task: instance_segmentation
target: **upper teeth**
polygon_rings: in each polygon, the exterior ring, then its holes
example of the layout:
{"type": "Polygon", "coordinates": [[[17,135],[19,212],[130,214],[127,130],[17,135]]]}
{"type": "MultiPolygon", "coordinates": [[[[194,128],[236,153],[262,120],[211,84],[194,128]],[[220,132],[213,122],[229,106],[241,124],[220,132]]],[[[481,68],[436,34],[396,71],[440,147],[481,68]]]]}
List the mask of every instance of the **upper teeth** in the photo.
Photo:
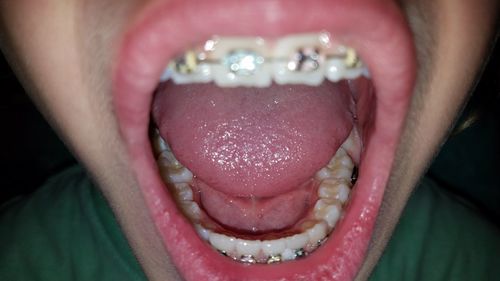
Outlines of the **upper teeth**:
{"type": "Polygon", "coordinates": [[[168,66],[161,78],[162,82],[172,79],[174,83],[179,84],[212,82],[221,87],[234,87],[238,86],[259,87],[269,87],[273,81],[279,84],[302,84],[316,86],[322,83],[325,78],[333,82],[343,79],[354,79],[363,75],[369,76],[368,71],[359,58],[354,49],[334,43],[327,32],[322,32],[317,34],[307,34],[287,36],[277,40],[265,40],[260,37],[215,37],[207,41],[203,46],[189,50],[172,61],[168,66]]]}

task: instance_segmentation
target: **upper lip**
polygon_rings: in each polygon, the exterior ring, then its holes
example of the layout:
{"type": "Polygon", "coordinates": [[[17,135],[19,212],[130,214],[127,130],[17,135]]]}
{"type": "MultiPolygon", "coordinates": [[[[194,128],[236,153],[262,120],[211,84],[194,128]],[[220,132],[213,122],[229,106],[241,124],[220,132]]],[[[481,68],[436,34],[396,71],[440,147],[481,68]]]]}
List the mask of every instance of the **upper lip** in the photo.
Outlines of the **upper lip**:
{"type": "MultiPolygon", "coordinates": [[[[179,237],[179,232],[171,229],[189,229],[184,219],[171,216],[164,218],[165,213],[176,213],[172,201],[162,191],[162,183],[156,171],[148,140],[148,129],[152,97],[162,72],[170,59],[188,46],[215,35],[247,35],[274,37],[286,34],[310,32],[325,30],[331,33],[333,37],[355,48],[368,67],[377,92],[376,106],[378,114],[373,121],[383,127],[382,133],[365,145],[367,150],[372,146],[387,142],[387,150],[392,153],[397,140],[387,140],[388,135],[399,135],[403,120],[395,120],[389,124],[382,124],[382,119],[405,116],[415,74],[414,50],[408,26],[398,7],[392,1],[378,1],[360,0],[356,1],[332,0],[287,1],[283,0],[242,2],[226,0],[202,1],[175,0],[171,1],[157,0],[146,5],[139,11],[123,37],[113,77],[113,98],[122,136],[126,143],[132,166],[155,221],[163,220],[166,225],[156,225],[166,235],[165,239],[176,239],[184,243],[185,251],[195,252],[199,242],[191,242],[179,237]]],[[[256,267],[255,272],[242,278],[260,280],[298,276],[322,276],[317,267],[311,267],[305,273],[292,268],[285,271],[279,267],[256,267]]],[[[374,168],[366,173],[363,183],[382,190],[376,196],[373,207],[376,212],[384,186],[387,176],[387,172],[374,168]]],[[[243,268],[226,268],[226,279],[217,272],[217,267],[229,265],[211,260],[209,252],[200,264],[213,267],[211,272],[202,272],[225,281],[235,277],[230,274],[250,274],[243,268]]],[[[341,280],[354,278],[361,260],[345,264],[345,268],[332,269],[328,276],[335,274],[341,280]]],[[[368,241],[362,241],[359,248],[353,247],[351,254],[363,256],[368,241]]],[[[172,257],[177,266],[182,271],[190,261],[182,257],[172,257]]],[[[186,279],[196,279],[200,271],[181,272],[186,279]]],[[[177,255],[177,248],[167,245],[171,255],[177,255]]],[[[374,218],[370,218],[367,228],[370,233],[374,218]]],[[[376,157],[376,151],[364,157],[376,157]]],[[[189,233],[194,234],[193,230],[185,230],[189,233]]],[[[359,233],[364,237],[367,233],[359,233]]]]}

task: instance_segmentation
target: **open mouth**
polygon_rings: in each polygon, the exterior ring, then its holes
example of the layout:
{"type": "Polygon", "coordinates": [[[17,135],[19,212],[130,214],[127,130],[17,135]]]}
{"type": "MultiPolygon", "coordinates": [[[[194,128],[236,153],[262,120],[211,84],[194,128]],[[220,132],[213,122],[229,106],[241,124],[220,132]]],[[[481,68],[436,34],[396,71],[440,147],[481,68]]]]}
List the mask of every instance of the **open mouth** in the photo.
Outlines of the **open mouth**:
{"type": "Polygon", "coordinates": [[[259,2],[244,4],[221,0],[203,4],[190,1],[155,2],[145,7],[124,38],[114,81],[114,101],[121,132],[126,142],[133,169],[156,226],[180,274],[187,280],[352,280],[362,264],[390,172],[413,85],[415,63],[410,34],[398,8],[391,3],[365,3],[361,1],[310,1],[306,3],[290,3],[285,1],[259,2]]]}

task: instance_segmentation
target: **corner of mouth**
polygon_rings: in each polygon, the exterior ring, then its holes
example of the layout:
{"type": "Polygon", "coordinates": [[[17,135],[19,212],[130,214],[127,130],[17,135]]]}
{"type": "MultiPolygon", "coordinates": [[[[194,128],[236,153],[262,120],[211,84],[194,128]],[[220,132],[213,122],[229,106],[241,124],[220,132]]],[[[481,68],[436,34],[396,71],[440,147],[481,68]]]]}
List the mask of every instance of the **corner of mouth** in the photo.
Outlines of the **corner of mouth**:
{"type": "MultiPolygon", "coordinates": [[[[114,76],[113,98],[121,132],[126,144],[134,172],[156,226],[177,269],[186,280],[215,277],[219,280],[281,280],[296,279],[317,280],[321,278],[336,280],[352,280],[362,264],[390,171],[413,87],[415,65],[411,35],[397,8],[387,2],[377,5],[347,4],[342,1],[312,1],[306,9],[297,4],[284,5],[274,18],[266,18],[258,23],[252,15],[263,12],[267,8],[265,3],[249,4],[248,10],[242,11],[228,1],[217,1],[208,7],[198,7],[199,13],[208,17],[207,24],[203,26],[191,19],[180,18],[196,4],[190,0],[175,4],[155,4],[145,8],[138,20],[125,35],[114,76]],[[356,50],[370,74],[368,90],[358,90],[361,97],[356,98],[356,117],[349,120],[326,156],[312,166],[307,175],[293,180],[300,181],[318,177],[348,137],[354,127],[359,132],[359,153],[351,153],[350,158],[358,170],[357,178],[339,212],[338,219],[328,227],[328,238],[303,255],[298,248],[286,253],[301,259],[273,260],[273,253],[260,258],[260,262],[255,262],[257,254],[244,260],[221,250],[210,239],[203,239],[199,229],[182,207],[171,189],[176,185],[161,173],[162,167],[157,164],[161,151],[154,151],[154,140],[150,136],[150,125],[159,121],[151,119],[155,99],[162,75],[171,61],[198,42],[206,41],[216,35],[273,38],[324,31],[337,40],[356,50]],[[224,9],[231,11],[243,21],[256,22],[252,28],[244,24],[228,26],[226,18],[209,17],[224,9]],[[301,12],[318,14],[317,18],[302,24],[292,22],[283,15],[293,15],[301,12]],[[336,18],[318,11],[341,10],[336,18]],[[366,19],[354,23],[352,15],[366,14],[366,19]],[[372,22],[378,22],[377,34],[373,33],[372,22]],[[182,24],[184,28],[173,28],[182,24]]],[[[198,168],[196,159],[181,154],[183,142],[172,141],[173,160],[191,168],[195,178],[214,186],[207,175],[215,170],[198,168]]],[[[228,177],[234,179],[216,189],[232,196],[228,188],[238,177],[228,177]]],[[[168,140],[174,132],[159,134],[168,140]]],[[[216,223],[227,226],[229,222],[221,223],[219,219],[216,223]]],[[[252,240],[270,241],[261,237],[252,240]]],[[[186,139],[191,135],[186,129],[186,139]]],[[[261,181],[270,185],[277,183],[261,181]]],[[[212,219],[218,217],[212,212],[212,219]]],[[[296,167],[290,164],[287,169],[296,167]]]]}

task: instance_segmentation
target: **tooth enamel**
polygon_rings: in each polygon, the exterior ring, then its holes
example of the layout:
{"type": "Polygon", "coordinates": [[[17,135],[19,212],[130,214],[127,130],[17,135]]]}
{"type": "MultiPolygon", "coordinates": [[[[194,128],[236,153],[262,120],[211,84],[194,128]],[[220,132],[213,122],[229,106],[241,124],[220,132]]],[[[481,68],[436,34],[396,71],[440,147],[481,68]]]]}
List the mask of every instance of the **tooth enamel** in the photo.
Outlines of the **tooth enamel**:
{"type": "Polygon", "coordinates": [[[215,37],[205,42],[204,46],[189,50],[172,61],[162,75],[159,81],[164,82],[170,79],[176,84],[199,83],[207,83],[213,81],[220,87],[235,87],[239,86],[254,87],[269,87],[273,80],[278,84],[301,84],[316,86],[322,83],[325,78],[333,82],[337,82],[343,79],[355,79],[361,76],[369,77],[368,69],[364,67],[356,52],[351,48],[332,43],[329,33],[321,32],[322,33],[292,35],[276,40],[265,40],[259,37],[215,37]]]}
{"type": "Polygon", "coordinates": [[[340,166],[346,167],[350,169],[354,166],[352,160],[347,153],[342,147],[340,147],[333,158],[330,161],[327,166],[328,168],[332,169],[332,170],[337,168],[340,166]]]}
{"type": "Polygon", "coordinates": [[[195,221],[197,221],[201,220],[201,210],[197,203],[193,201],[183,201],[182,203],[181,201],[181,206],[184,211],[188,217],[195,221]]]}
{"type": "Polygon", "coordinates": [[[166,150],[164,150],[159,154],[158,159],[158,164],[165,168],[178,169],[182,168],[182,166],[178,160],[175,157],[172,152],[168,149],[166,150]]]}
{"type": "Polygon", "coordinates": [[[307,234],[303,233],[302,233],[291,236],[285,239],[286,245],[287,248],[292,249],[297,249],[304,248],[307,244],[309,242],[309,238],[307,234]]]}
{"type": "Polygon", "coordinates": [[[349,197],[350,192],[350,188],[344,183],[340,183],[337,187],[337,195],[333,198],[337,200],[339,200],[342,204],[346,203],[349,197]]]}
{"type": "Polygon", "coordinates": [[[292,260],[296,259],[296,256],[294,251],[289,248],[286,248],[281,254],[283,260],[292,260]]]}
{"type": "Polygon", "coordinates": [[[303,222],[302,221],[300,228],[302,229],[303,233],[307,233],[307,229],[308,230],[318,223],[318,221],[314,219],[309,219],[303,222]]]}
{"type": "Polygon", "coordinates": [[[167,67],[160,78],[160,82],[164,82],[169,80],[170,79],[171,79],[173,72],[173,70],[169,67],[167,67]]]}
{"type": "Polygon", "coordinates": [[[233,253],[235,251],[236,243],[236,238],[227,236],[225,235],[212,232],[209,237],[209,241],[212,246],[221,251],[223,251],[229,254],[233,253]]]}
{"type": "Polygon", "coordinates": [[[191,182],[193,178],[193,174],[186,168],[182,167],[184,168],[176,169],[168,169],[168,181],[171,183],[187,183],[191,182]]]}
{"type": "Polygon", "coordinates": [[[238,255],[238,256],[251,255],[255,257],[259,254],[262,248],[262,244],[261,241],[257,240],[246,240],[238,239],[236,245],[236,251],[238,255]]]}
{"type": "Polygon", "coordinates": [[[326,67],[325,75],[327,79],[333,82],[337,82],[343,79],[345,70],[345,66],[342,60],[341,59],[333,58],[335,59],[330,59],[326,61],[326,64],[325,69],[326,67]]]}
{"type": "Polygon", "coordinates": [[[343,203],[347,201],[350,191],[349,185],[346,180],[332,179],[326,179],[321,182],[318,191],[318,196],[323,199],[337,200],[343,203]]]}
{"type": "Polygon", "coordinates": [[[168,188],[177,201],[178,205],[193,224],[196,231],[201,238],[226,255],[241,262],[250,264],[255,263],[272,263],[296,259],[305,256],[325,241],[329,231],[334,228],[342,213],[342,204],[348,200],[351,184],[351,176],[353,172],[354,164],[349,153],[345,150],[345,146],[352,146],[356,145],[350,138],[356,134],[352,133],[324,168],[319,171],[316,176],[320,181],[317,193],[318,198],[310,215],[297,228],[301,233],[277,239],[261,241],[241,239],[214,232],[218,225],[210,220],[194,199],[193,189],[191,187],[193,183],[193,174],[179,163],[168,147],[167,143],[161,140],[158,133],[152,132],[152,140],[157,140],[151,144],[164,150],[158,155],[158,164],[164,181],[169,183],[168,188]]]}
{"type": "Polygon", "coordinates": [[[286,245],[284,239],[278,239],[276,240],[270,240],[262,241],[262,250],[264,254],[268,256],[277,255],[281,253],[285,250],[286,245]]]}
{"type": "Polygon", "coordinates": [[[325,222],[319,222],[316,224],[311,228],[306,231],[307,234],[309,238],[309,242],[313,245],[314,245],[323,239],[327,234],[327,226],[325,222]]]}
{"type": "Polygon", "coordinates": [[[176,194],[178,199],[182,201],[192,201],[193,199],[193,192],[189,185],[185,183],[176,183],[178,184],[174,184],[176,194]]]}
{"type": "MultiPolygon", "coordinates": [[[[333,200],[325,199],[320,199],[315,203],[314,210],[316,214],[320,214],[325,208],[326,207],[333,204],[334,203],[333,200]]],[[[323,217],[321,216],[319,217],[316,218],[318,219],[322,219],[323,217]]]]}
{"type": "Polygon", "coordinates": [[[162,152],[167,150],[170,151],[170,149],[168,145],[159,134],[158,130],[155,130],[154,134],[153,132],[152,143],[153,149],[156,155],[157,154],[161,154],[162,152]]]}
{"type": "Polygon", "coordinates": [[[284,58],[274,62],[273,69],[274,75],[274,79],[277,84],[304,84],[312,86],[317,86],[323,82],[324,78],[324,50],[328,47],[325,43],[329,44],[329,40],[325,40],[325,33],[318,34],[310,34],[290,36],[285,37],[277,42],[274,51],[274,57],[279,58],[284,58]]]}
{"type": "Polygon", "coordinates": [[[202,225],[198,224],[194,224],[195,228],[198,234],[202,239],[207,240],[209,239],[211,232],[211,231],[205,228],[202,225]]]}
{"type": "Polygon", "coordinates": [[[266,43],[262,38],[243,37],[241,38],[219,38],[215,44],[213,51],[209,53],[209,57],[213,57],[221,62],[213,65],[212,66],[213,78],[216,85],[220,87],[253,86],[258,87],[267,87],[271,85],[272,79],[269,64],[265,64],[265,59],[268,55],[266,43]]]}

